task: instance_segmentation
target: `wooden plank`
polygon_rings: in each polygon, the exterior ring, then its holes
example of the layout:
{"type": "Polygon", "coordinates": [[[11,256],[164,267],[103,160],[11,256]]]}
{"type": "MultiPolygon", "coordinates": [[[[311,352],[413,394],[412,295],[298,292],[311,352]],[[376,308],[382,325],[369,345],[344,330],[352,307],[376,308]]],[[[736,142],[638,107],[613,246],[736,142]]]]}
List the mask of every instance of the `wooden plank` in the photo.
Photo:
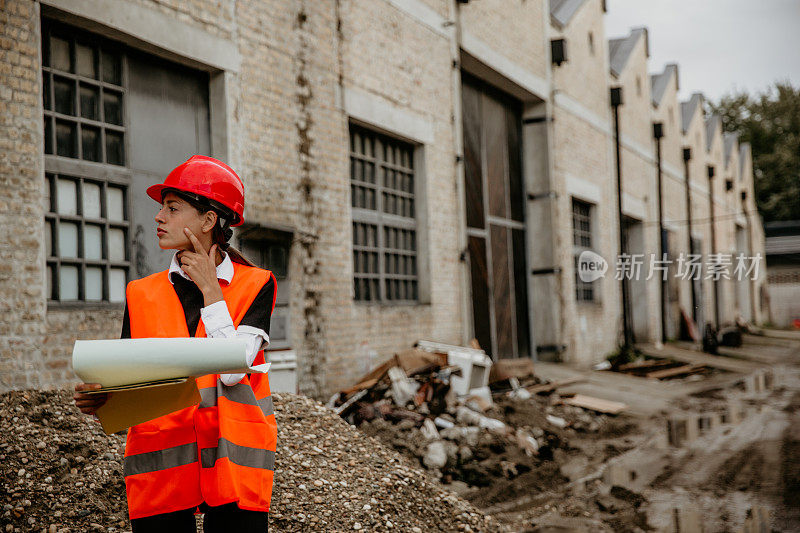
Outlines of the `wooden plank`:
{"type": "Polygon", "coordinates": [[[759,328],[755,327],[750,330],[756,335],[760,335],[766,337],[789,340],[800,341],[800,331],[796,330],[780,330],[765,328],[759,328]]]}
{"type": "Polygon", "coordinates": [[[624,403],[602,399],[580,394],[577,394],[571,397],[562,399],[562,403],[579,407],[607,414],[617,414],[625,410],[628,406],[624,403]]]}
{"type": "Polygon", "coordinates": [[[698,372],[706,368],[706,365],[702,364],[695,365],[684,365],[679,367],[653,371],[647,374],[646,377],[652,379],[661,379],[669,377],[673,377],[686,374],[686,375],[698,372]]]}
{"type": "Polygon", "coordinates": [[[635,346],[643,352],[646,356],[670,359],[689,364],[702,364],[714,368],[718,368],[732,372],[739,372],[743,374],[748,374],[753,371],[765,367],[761,363],[717,355],[713,355],[702,352],[696,349],[688,349],[681,347],[687,343],[666,343],[660,350],[651,344],[638,344],[635,346]]]}
{"type": "Polygon", "coordinates": [[[342,394],[349,395],[366,389],[370,389],[376,385],[379,379],[368,379],[357,384],[349,388],[345,389],[341,391],[342,394]]]}
{"type": "Polygon", "coordinates": [[[675,344],[667,343],[660,349],[655,348],[652,344],[636,344],[636,348],[640,349],[643,353],[651,357],[658,358],[667,358],[689,364],[704,364],[709,367],[718,368],[729,371],[743,373],[749,373],[755,370],[762,368],[763,364],[745,360],[707,354],[699,351],[682,348],[680,343],[675,344]]]}
{"type": "Polygon", "coordinates": [[[583,377],[573,377],[561,381],[553,382],[546,384],[535,385],[524,387],[527,390],[533,394],[537,394],[549,392],[561,387],[585,381],[587,379],[583,377]]]}
{"type": "Polygon", "coordinates": [[[630,370],[634,370],[670,365],[675,364],[675,362],[670,360],[660,359],[651,359],[624,364],[619,366],[619,371],[626,372],[630,370]]]}

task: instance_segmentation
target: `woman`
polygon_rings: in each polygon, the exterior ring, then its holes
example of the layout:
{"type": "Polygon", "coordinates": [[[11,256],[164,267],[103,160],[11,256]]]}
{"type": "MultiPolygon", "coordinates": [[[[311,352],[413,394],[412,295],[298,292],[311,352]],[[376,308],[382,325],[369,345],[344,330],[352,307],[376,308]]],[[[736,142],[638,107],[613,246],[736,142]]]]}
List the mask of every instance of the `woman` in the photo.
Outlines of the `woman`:
{"type": "MultiPolygon", "coordinates": [[[[197,381],[202,403],[129,428],[125,452],[124,473],[133,532],[195,532],[195,512],[204,512],[204,532],[266,532],[276,445],[276,428],[267,374],[225,374],[201,376],[197,381]]],[[[162,205],[155,218],[160,248],[177,250],[168,270],[128,283],[122,338],[197,336],[243,338],[248,344],[248,364],[264,362],[262,348],[268,343],[269,319],[274,308],[276,289],[273,273],[255,267],[228,244],[232,227],[243,223],[244,194],[242,182],[232,169],[217,159],[196,155],[170,172],[164,183],[147,188],[147,194],[162,205]]],[[[82,392],[100,388],[99,384],[76,385],[75,402],[82,412],[93,415],[108,396],[82,392]]]]}

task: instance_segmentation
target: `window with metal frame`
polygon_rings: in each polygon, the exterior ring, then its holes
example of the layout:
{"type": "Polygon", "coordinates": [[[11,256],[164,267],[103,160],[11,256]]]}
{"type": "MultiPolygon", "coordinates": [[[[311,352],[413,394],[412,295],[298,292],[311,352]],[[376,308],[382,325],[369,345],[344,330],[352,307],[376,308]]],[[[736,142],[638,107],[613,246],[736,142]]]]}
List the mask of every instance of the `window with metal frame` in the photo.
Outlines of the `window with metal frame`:
{"type": "Polygon", "coordinates": [[[47,213],[45,219],[45,242],[47,261],[47,283],[49,299],[63,301],[74,300],[124,302],[129,263],[126,244],[128,228],[126,203],[127,187],[106,182],[73,176],[47,173],[45,188],[47,213]]]}
{"type": "Polygon", "coordinates": [[[130,269],[129,222],[128,193],[131,172],[126,167],[126,149],[124,49],[111,41],[45,18],[42,22],[42,78],[45,166],[44,204],[45,210],[45,239],[48,299],[57,302],[123,302],[130,269]]]}
{"type": "Polygon", "coordinates": [[[419,302],[417,228],[415,193],[414,146],[356,125],[350,124],[350,168],[353,227],[354,300],[366,302],[419,302]]]}
{"type": "Polygon", "coordinates": [[[592,211],[592,204],[573,198],[572,205],[573,241],[575,278],[576,300],[581,301],[591,302],[595,300],[594,287],[594,282],[585,282],[580,279],[578,272],[578,260],[580,253],[586,250],[591,250],[593,241],[592,234],[592,223],[591,219],[592,211]]]}
{"type": "Polygon", "coordinates": [[[238,245],[241,252],[258,266],[272,271],[276,278],[277,290],[275,305],[271,318],[269,335],[270,339],[268,350],[283,350],[291,348],[290,313],[289,299],[291,282],[289,268],[289,258],[292,234],[251,224],[244,224],[238,234],[238,245]]]}
{"type": "Polygon", "coordinates": [[[42,70],[45,137],[45,153],[88,161],[125,166],[125,132],[123,106],[125,91],[123,84],[122,57],[120,49],[92,35],[62,28],[54,24],[43,24],[43,65],[42,70]]]}

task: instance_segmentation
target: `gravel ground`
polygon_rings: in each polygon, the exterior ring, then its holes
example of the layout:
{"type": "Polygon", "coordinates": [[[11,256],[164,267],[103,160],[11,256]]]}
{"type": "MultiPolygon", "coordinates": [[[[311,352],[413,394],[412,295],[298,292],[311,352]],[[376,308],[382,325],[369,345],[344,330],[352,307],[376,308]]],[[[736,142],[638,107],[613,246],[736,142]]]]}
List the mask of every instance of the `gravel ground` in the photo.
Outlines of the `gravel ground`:
{"type": "MultiPolygon", "coordinates": [[[[506,527],[472,507],[468,502],[449,492],[406,458],[355,429],[314,400],[290,394],[274,394],[279,442],[269,531],[285,532],[294,531],[505,531],[506,527]]],[[[52,391],[13,391],[0,396],[0,532],[44,531],[48,532],[129,531],[121,461],[124,445],[124,435],[106,436],[94,419],[80,414],[72,403],[70,390],[52,391]]]]}

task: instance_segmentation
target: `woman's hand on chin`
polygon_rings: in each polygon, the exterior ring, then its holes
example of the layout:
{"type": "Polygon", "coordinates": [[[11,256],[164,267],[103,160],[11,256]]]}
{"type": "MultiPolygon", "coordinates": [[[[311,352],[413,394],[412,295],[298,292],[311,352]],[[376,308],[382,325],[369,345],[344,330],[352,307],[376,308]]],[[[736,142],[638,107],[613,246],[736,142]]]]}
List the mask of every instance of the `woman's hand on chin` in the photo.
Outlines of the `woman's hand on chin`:
{"type": "Polygon", "coordinates": [[[218,245],[214,244],[207,253],[199,240],[188,228],[184,228],[184,232],[194,247],[194,251],[182,250],[178,253],[178,259],[184,271],[200,289],[204,296],[204,307],[224,299],[221,290],[216,273],[216,257],[218,245]]]}

